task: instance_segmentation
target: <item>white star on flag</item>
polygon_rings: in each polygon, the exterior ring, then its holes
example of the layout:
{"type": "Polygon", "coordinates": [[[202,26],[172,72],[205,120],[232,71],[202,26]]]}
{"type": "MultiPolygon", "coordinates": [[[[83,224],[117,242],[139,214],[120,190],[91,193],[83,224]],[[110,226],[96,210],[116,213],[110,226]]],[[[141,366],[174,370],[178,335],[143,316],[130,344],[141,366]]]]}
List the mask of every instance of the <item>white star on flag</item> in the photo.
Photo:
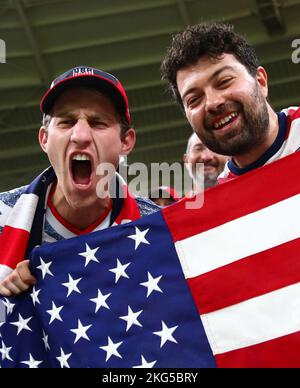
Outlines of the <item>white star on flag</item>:
{"type": "Polygon", "coordinates": [[[95,313],[102,307],[107,308],[105,309],[109,309],[111,308],[107,305],[106,300],[111,294],[112,293],[105,294],[107,295],[102,294],[102,293],[98,288],[98,296],[95,298],[89,300],[96,304],[95,313]]]}
{"type": "Polygon", "coordinates": [[[33,331],[32,330],[28,325],[28,322],[33,318],[31,317],[25,319],[20,315],[22,314],[18,314],[18,318],[19,320],[15,322],[10,322],[11,325],[14,325],[18,327],[17,336],[23,330],[33,331]]]}
{"type": "Polygon", "coordinates": [[[109,336],[108,339],[108,344],[109,345],[100,347],[98,348],[105,350],[107,354],[106,359],[106,363],[112,355],[116,356],[117,357],[122,358],[122,357],[117,350],[119,346],[123,343],[123,341],[118,343],[113,343],[109,336]]]}
{"type": "Polygon", "coordinates": [[[11,352],[12,347],[6,347],[6,346],[2,340],[2,349],[1,347],[0,352],[2,355],[2,360],[9,359],[7,360],[13,361],[9,354],[10,350],[11,352]]]}
{"type": "Polygon", "coordinates": [[[99,263],[99,260],[95,257],[95,253],[98,251],[99,247],[93,249],[92,250],[86,242],[86,251],[78,254],[86,258],[85,265],[85,267],[92,261],[99,263]]]}
{"type": "Polygon", "coordinates": [[[153,291],[161,292],[161,293],[163,292],[158,285],[158,282],[161,280],[162,276],[162,275],[156,278],[153,278],[150,272],[148,272],[148,281],[139,284],[147,288],[147,298],[150,296],[153,291]]]}
{"type": "Polygon", "coordinates": [[[161,337],[161,342],[160,347],[162,347],[167,341],[171,341],[172,342],[177,343],[177,342],[172,335],[174,331],[178,328],[178,325],[173,327],[168,328],[164,322],[162,320],[162,330],[157,332],[153,332],[153,334],[154,334],[161,337]]]}
{"type": "Polygon", "coordinates": [[[27,361],[22,361],[20,362],[29,366],[29,368],[38,368],[38,366],[44,361],[38,361],[33,358],[30,352],[29,355],[29,360],[27,361]]]}
{"type": "Polygon", "coordinates": [[[32,292],[30,295],[30,296],[32,299],[32,300],[34,307],[36,303],[39,304],[40,304],[40,302],[38,296],[41,290],[36,290],[34,286],[32,292]]]}
{"type": "Polygon", "coordinates": [[[40,266],[36,267],[42,271],[42,278],[44,279],[47,274],[51,276],[54,276],[50,270],[51,269],[49,269],[52,263],[52,262],[45,263],[41,257],[40,258],[40,264],[41,262],[40,266]]]}
{"type": "Polygon", "coordinates": [[[60,315],[60,311],[62,310],[64,306],[55,307],[57,306],[55,304],[52,300],[52,309],[48,310],[47,311],[48,314],[50,314],[51,318],[50,317],[49,325],[55,320],[63,321],[60,315]]]}
{"type": "Polygon", "coordinates": [[[129,263],[122,265],[119,260],[118,258],[117,261],[117,267],[109,270],[111,272],[115,273],[115,283],[117,283],[121,277],[129,278],[129,277],[125,271],[126,269],[131,263],[129,263]]]}
{"type": "Polygon", "coordinates": [[[62,285],[69,289],[68,290],[67,297],[73,292],[81,293],[82,292],[78,289],[77,285],[82,278],[75,279],[71,278],[73,277],[69,274],[68,273],[69,281],[70,282],[62,283],[62,285]]]}
{"type": "Polygon", "coordinates": [[[8,316],[9,315],[12,314],[15,304],[11,303],[7,298],[4,298],[3,304],[6,306],[7,310],[6,312],[8,316]]]}
{"type": "Polygon", "coordinates": [[[137,312],[133,312],[129,305],[128,308],[128,315],[119,317],[121,319],[126,321],[127,323],[126,332],[129,330],[132,325],[136,325],[142,327],[142,325],[138,321],[137,319],[140,314],[141,314],[143,310],[141,310],[137,312]]]}
{"type": "Polygon", "coordinates": [[[68,363],[68,359],[71,357],[72,353],[66,354],[64,354],[64,352],[62,348],[60,348],[61,355],[55,358],[59,361],[60,365],[61,368],[67,367],[65,368],[70,368],[70,367],[68,363]]]}
{"type": "Polygon", "coordinates": [[[145,237],[149,230],[149,228],[143,231],[140,231],[139,228],[135,227],[135,234],[128,236],[128,238],[135,240],[135,250],[138,248],[141,243],[148,244],[150,244],[148,240],[145,239],[145,237]]]}
{"type": "Polygon", "coordinates": [[[152,367],[156,364],[157,360],[156,360],[152,362],[147,362],[145,358],[144,358],[142,354],[141,356],[141,360],[142,364],[137,366],[133,366],[133,368],[154,368],[152,367]]]}
{"type": "Polygon", "coordinates": [[[70,329],[70,331],[76,334],[76,337],[74,341],[74,345],[79,339],[83,338],[89,341],[91,341],[90,340],[86,333],[87,331],[92,325],[83,326],[80,320],[78,318],[78,328],[76,329],[70,329]]]}
{"type": "Polygon", "coordinates": [[[43,335],[42,340],[44,343],[45,348],[46,350],[50,350],[50,347],[48,341],[48,335],[46,335],[46,334],[43,329],[43,335]]]}

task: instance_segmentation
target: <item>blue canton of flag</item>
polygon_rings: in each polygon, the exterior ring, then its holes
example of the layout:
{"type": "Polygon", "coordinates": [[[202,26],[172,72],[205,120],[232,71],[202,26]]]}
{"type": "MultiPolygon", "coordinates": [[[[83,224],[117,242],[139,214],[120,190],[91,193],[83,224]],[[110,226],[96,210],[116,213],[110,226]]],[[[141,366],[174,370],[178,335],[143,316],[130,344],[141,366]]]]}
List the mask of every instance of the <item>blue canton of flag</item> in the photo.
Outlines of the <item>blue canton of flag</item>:
{"type": "Polygon", "coordinates": [[[171,235],[160,212],[136,222],[85,235],[60,242],[43,245],[33,251],[30,264],[31,270],[39,282],[28,292],[15,298],[3,298],[6,309],[6,322],[1,324],[0,349],[0,367],[103,367],[107,368],[132,367],[215,367],[215,361],[211,351],[199,316],[182,271],[171,235]]]}

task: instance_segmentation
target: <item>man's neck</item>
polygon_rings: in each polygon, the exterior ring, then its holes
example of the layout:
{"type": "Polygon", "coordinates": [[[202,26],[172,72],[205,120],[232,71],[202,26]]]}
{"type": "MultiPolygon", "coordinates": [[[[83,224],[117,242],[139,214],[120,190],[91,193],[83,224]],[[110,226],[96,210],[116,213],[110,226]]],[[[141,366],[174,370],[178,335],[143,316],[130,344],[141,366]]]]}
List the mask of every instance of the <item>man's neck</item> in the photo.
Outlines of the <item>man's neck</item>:
{"type": "Polygon", "coordinates": [[[99,220],[111,204],[111,199],[108,197],[101,199],[97,198],[95,202],[88,206],[84,207],[80,204],[77,206],[71,206],[67,201],[65,197],[56,189],[52,197],[52,203],[56,210],[62,218],[66,221],[71,225],[80,230],[84,230],[91,226],[98,220],[99,220]]]}
{"type": "Polygon", "coordinates": [[[243,155],[234,156],[234,161],[236,165],[240,168],[246,167],[254,162],[260,158],[274,142],[278,134],[279,129],[279,125],[278,118],[277,114],[268,106],[269,120],[270,120],[269,124],[269,128],[268,135],[265,141],[261,145],[257,146],[252,150],[243,155]]]}

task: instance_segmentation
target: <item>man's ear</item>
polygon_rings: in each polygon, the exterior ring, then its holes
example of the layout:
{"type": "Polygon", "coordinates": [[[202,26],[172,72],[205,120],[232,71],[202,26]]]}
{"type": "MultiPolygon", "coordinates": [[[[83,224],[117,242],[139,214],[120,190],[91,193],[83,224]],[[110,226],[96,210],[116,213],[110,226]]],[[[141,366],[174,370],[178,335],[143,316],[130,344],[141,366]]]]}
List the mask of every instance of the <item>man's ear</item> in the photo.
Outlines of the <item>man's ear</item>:
{"type": "Polygon", "coordinates": [[[41,147],[46,154],[47,152],[47,145],[48,135],[48,131],[46,127],[42,126],[39,131],[39,142],[41,147]]]}
{"type": "Polygon", "coordinates": [[[127,155],[131,152],[134,147],[136,140],[135,130],[133,128],[129,128],[123,137],[122,142],[122,149],[121,154],[123,155],[127,155]]]}
{"type": "Polygon", "coordinates": [[[269,97],[268,96],[268,76],[266,70],[261,66],[260,65],[257,69],[256,78],[259,85],[265,98],[269,97]]]}

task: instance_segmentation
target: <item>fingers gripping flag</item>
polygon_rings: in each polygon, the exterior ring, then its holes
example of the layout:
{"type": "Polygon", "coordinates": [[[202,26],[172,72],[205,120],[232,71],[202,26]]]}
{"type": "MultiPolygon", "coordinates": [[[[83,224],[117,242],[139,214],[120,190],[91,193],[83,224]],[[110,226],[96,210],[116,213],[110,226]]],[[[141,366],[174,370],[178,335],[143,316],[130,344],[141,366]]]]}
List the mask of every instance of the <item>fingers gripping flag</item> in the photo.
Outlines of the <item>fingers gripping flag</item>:
{"type": "Polygon", "coordinates": [[[36,286],[23,296],[4,300],[6,308],[6,322],[1,325],[0,362],[3,367],[214,367],[300,367],[300,321],[299,298],[300,262],[299,258],[300,238],[300,181],[298,177],[300,154],[294,154],[207,192],[202,209],[188,210],[184,201],[153,215],[133,223],[58,243],[44,245],[34,250],[31,260],[31,270],[39,280],[36,286]]]}

